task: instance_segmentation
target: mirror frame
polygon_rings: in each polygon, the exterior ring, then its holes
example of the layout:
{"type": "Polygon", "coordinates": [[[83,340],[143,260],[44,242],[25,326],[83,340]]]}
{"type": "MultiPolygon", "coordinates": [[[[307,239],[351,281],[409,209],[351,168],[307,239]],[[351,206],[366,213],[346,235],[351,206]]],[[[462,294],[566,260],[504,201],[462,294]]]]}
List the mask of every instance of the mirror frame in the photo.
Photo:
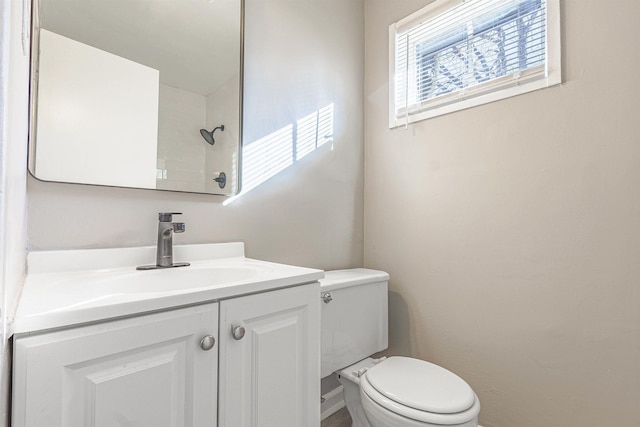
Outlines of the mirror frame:
{"type": "Polygon", "coordinates": [[[245,15],[245,0],[238,0],[240,4],[240,28],[239,41],[240,45],[239,54],[240,58],[239,69],[239,108],[239,122],[237,148],[237,174],[236,178],[237,184],[235,191],[230,193],[219,193],[136,187],[130,187],[77,182],[51,181],[38,178],[34,172],[37,147],[37,114],[38,88],[40,32],[41,25],[40,6],[41,0],[31,0],[30,47],[29,92],[29,118],[27,168],[29,173],[36,181],[113,188],[127,188],[143,190],[197,194],[231,197],[241,192],[242,188],[242,170],[243,138],[244,110],[243,104],[244,98],[244,85],[245,15]]]}

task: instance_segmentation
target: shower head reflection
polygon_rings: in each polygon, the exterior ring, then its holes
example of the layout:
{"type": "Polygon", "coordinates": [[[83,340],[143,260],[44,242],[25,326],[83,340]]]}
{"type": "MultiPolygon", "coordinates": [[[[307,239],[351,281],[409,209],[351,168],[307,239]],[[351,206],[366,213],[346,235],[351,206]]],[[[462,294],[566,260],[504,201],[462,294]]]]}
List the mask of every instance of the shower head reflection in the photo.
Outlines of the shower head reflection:
{"type": "Polygon", "coordinates": [[[224,131],[224,125],[221,125],[217,127],[210,131],[205,130],[207,129],[200,129],[200,132],[205,141],[211,145],[214,145],[215,141],[214,138],[214,134],[216,130],[224,131]]]}

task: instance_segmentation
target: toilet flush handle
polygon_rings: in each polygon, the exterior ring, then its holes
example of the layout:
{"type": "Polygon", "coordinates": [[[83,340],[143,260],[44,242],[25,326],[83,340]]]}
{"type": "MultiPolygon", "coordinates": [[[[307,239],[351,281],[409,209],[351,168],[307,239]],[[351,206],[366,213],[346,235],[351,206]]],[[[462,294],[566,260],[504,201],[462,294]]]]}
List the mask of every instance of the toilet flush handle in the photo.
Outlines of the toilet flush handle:
{"type": "Polygon", "coordinates": [[[325,303],[330,303],[332,300],[333,299],[331,294],[330,292],[326,292],[322,294],[322,298],[325,303]]]}

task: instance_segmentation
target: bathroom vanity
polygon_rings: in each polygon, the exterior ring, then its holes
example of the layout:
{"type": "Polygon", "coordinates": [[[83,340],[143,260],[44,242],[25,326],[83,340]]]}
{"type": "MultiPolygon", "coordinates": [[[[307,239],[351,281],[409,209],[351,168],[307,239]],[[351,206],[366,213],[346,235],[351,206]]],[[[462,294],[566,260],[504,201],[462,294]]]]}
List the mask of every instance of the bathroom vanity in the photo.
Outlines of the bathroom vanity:
{"type": "Polygon", "coordinates": [[[313,426],[320,424],[320,347],[319,280],[323,277],[323,271],[253,260],[245,258],[243,243],[175,246],[174,252],[176,259],[192,262],[190,267],[136,272],[135,267],[153,260],[156,247],[104,250],[36,252],[29,255],[29,272],[14,324],[14,352],[12,426],[105,426],[109,425],[223,427],[313,426]]]}

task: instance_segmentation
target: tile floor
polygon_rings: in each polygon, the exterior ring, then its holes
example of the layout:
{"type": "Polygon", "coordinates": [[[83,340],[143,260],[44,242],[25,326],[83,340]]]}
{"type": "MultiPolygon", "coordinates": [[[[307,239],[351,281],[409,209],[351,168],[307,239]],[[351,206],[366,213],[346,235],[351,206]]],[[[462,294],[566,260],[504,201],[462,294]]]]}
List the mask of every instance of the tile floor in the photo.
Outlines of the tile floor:
{"type": "Polygon", "coordinates": [[[351,427],[352,421],[346,408],[343,408],[337,412],[329,417],[322,421],[321,427],[351,427]]]}

